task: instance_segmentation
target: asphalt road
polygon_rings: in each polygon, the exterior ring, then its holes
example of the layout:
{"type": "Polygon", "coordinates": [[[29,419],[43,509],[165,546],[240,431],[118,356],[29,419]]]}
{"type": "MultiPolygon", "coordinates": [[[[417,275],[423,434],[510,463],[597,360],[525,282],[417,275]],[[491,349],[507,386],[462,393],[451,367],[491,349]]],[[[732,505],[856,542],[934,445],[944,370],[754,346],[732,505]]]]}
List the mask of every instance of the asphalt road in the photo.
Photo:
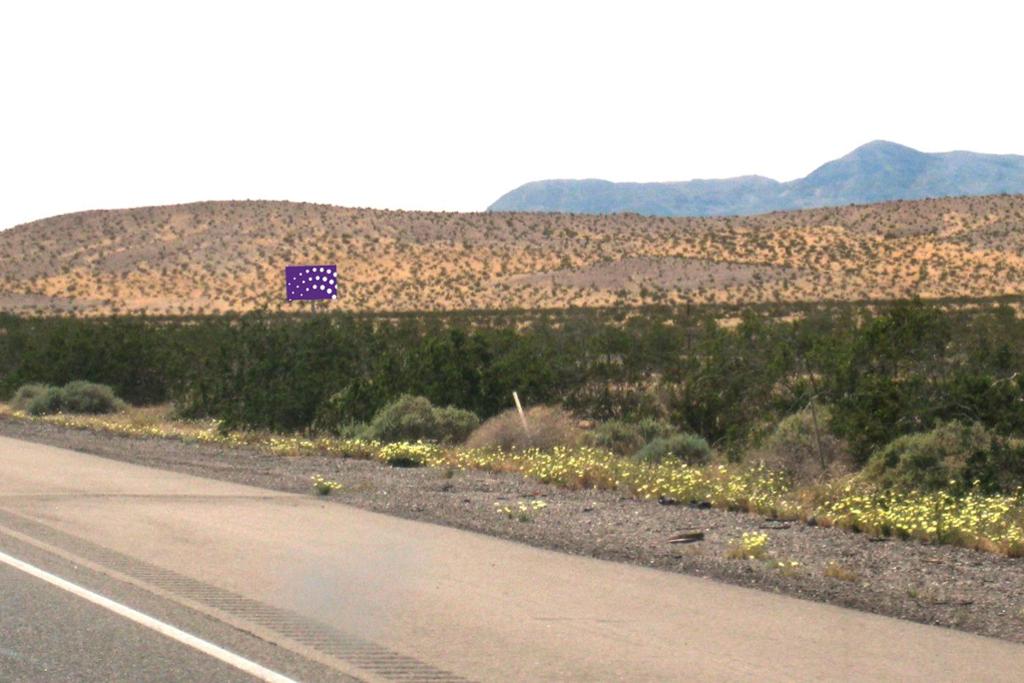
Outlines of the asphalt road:
{"type": "Polygon", "coordinates": [[[176,680],[181,681],[251,681],[252,677],[224,663],[147,629],[141,628],[124,618],[9,567],[0,565],[0,630],[3,634],[0,646],[0,678],[11,682],[61,681],[81,680],[85,675],[92,680],[139,682],[176,680]]]}
{"type": "MultiPolygon", "coordinates": [[[[0,438],[0,550],[59,575],[78,572],[81,583],[100,593],[122,595],[125,603],[301,681],[350,676],[365,680],[470,680],[785,681],[1019,681],[1024,667],[1024,646],[718,583],[709,580],[550,552],[462,531],[385,516],[305,496],[274,492],[132,465],[42,445],[0,438]]],[[[0,575],[0,665],[23,677],[51,665],[57,680],[147,680],[127,667],[167,674],[161,680],[233,680],[220,662],[203,662],[203,656],[112,614],[97,616],[94,606],[5,567],[0,575]]]]}
{"type": "MultiPolygon", "coordinates": [[[[252,675],[66,591],[56,588],[43,580],[0,562],[0,681],[14,683],[45,683],[50,681],[171,682],[223,681],[227,682],[259,680],[252,675]]],[[[166,624],[171,625],[292,680],[343,683],[357,680],[206,614],[58,556],[0,531],[0,556],[14,558],[166,624]]]]}

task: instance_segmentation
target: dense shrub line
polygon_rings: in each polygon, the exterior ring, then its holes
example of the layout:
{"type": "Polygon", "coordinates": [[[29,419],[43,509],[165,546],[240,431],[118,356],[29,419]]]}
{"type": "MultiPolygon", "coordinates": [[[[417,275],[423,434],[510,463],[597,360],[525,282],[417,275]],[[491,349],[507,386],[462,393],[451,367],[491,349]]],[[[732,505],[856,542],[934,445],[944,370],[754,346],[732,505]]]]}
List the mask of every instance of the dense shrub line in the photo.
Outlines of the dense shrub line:
{"type": "MultiPolygon", "coordinates": [[[[851,307],[810,314],[794,322],[747,313],[738,324],[728,327],[697,315],[647,315],[615,320],[580,314],[552,325],[541,319],[522,326],[509,322],[442,321],[427,315],[386,320],[341,315],[285,320],[258,313],[174,322],[125,317],[99,320],[0,318],[0,397],[8,399],[19,386],[34,381],[58,386],[79,378],[104,383],[133,404],[174,400],[183,416],[218,416],[226,426],[290,431],[322,426],[342,435],[347,425],[369,424],[383,408],[406,393],[486,420],[508,410],[513,389],[529,405],[560,405],[579,417],[647,424],[642,436],[608,426],[602,436],[611,450],[638,450],[659,439],[670,440],[700,461],[700,445],[685,445],[677,434],[695,434],[724,453],[738,454],[763,445],[766,460],[786,454],[787,444],[830,460],[838,449],[855,469],[896,437],[927,432],[947,424],[978,425],[992,434],[996,460],[972,456],[967,465],[949,470],[965,477],[1000,469],[988,462],[1020,462],[1016,436],[1024,436],[1024,324],[1006,307],[948,312],[916,301],[872,311],[851,307]],[[806,429],[812,401],[823,410],[821,432],[808,444],[806,429]],[[796,414],[804,415],[781,432],[779,423],[796,414]],[[804,437],[787,432],[802,424],[804,437]]],[[[885,456],[902,472],[914,458],[885,456]]],[[[454,423],[474,419],[461,412],[437,419],[454,423]]],[[[495,439],[510,429],[494,423],[495,439]]],[[[662,441],[653,451],[672,452],[662,441]]]]}

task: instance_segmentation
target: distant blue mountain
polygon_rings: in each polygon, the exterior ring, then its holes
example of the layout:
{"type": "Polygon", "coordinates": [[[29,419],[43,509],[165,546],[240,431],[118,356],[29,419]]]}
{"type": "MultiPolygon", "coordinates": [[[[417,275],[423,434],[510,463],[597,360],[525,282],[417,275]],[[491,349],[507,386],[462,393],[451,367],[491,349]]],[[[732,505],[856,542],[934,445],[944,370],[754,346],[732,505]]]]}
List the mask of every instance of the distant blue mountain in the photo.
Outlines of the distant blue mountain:
{"type": "Polygon", "coordinates": [[[760,176],[745,176],[729,179],[655,183],[617,183],[601,180],[545,180],[528,183],[504,195],[487,209],[493,211],[600,213],[631,212],[646,215],[686,216],[755,214],[772,211],[879,202],[900,199],[917,199],[954,196],[1024,193],[1024,156],[982,154],[969,152],[925,153],[892,142],[874,141],[856,149],[842,158],[826,163],[804,178],[784,183],[760,176]]]}

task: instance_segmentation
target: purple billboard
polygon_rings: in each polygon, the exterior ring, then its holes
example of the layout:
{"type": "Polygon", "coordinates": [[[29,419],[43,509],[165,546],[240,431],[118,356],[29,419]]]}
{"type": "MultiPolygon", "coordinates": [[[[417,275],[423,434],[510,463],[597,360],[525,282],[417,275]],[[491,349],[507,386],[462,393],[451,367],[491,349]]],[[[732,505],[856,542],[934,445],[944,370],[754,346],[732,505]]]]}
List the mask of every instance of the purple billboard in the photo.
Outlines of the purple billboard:
{"type": "Polygon", "coordinates": [[[337,298],[337,269],[336,265],[307,265],[302,266],[286,266],[285,271],[286,294],[289,301],[298,300],[329,300],[337,298]]]}

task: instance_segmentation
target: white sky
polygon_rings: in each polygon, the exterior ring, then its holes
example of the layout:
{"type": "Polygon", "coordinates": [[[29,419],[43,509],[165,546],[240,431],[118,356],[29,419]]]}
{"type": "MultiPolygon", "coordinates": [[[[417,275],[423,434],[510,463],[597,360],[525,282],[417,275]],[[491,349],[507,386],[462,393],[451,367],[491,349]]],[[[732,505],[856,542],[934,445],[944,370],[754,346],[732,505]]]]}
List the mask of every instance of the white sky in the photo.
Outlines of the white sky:
{"type": "Polygon", "coordinates": [[[584,177],[646,181],[757,174],[791,180],[871,139],[889,139],[926,151],[967,150],[1024,154],[1023,4],[1015,2],[815,2],[482,2],[165,2],[32,2],[0,4],[0,228],[69,211],[222,199],[278,199],[403,209],[482,210],[504,192],[532,179],[584,177]]]}

